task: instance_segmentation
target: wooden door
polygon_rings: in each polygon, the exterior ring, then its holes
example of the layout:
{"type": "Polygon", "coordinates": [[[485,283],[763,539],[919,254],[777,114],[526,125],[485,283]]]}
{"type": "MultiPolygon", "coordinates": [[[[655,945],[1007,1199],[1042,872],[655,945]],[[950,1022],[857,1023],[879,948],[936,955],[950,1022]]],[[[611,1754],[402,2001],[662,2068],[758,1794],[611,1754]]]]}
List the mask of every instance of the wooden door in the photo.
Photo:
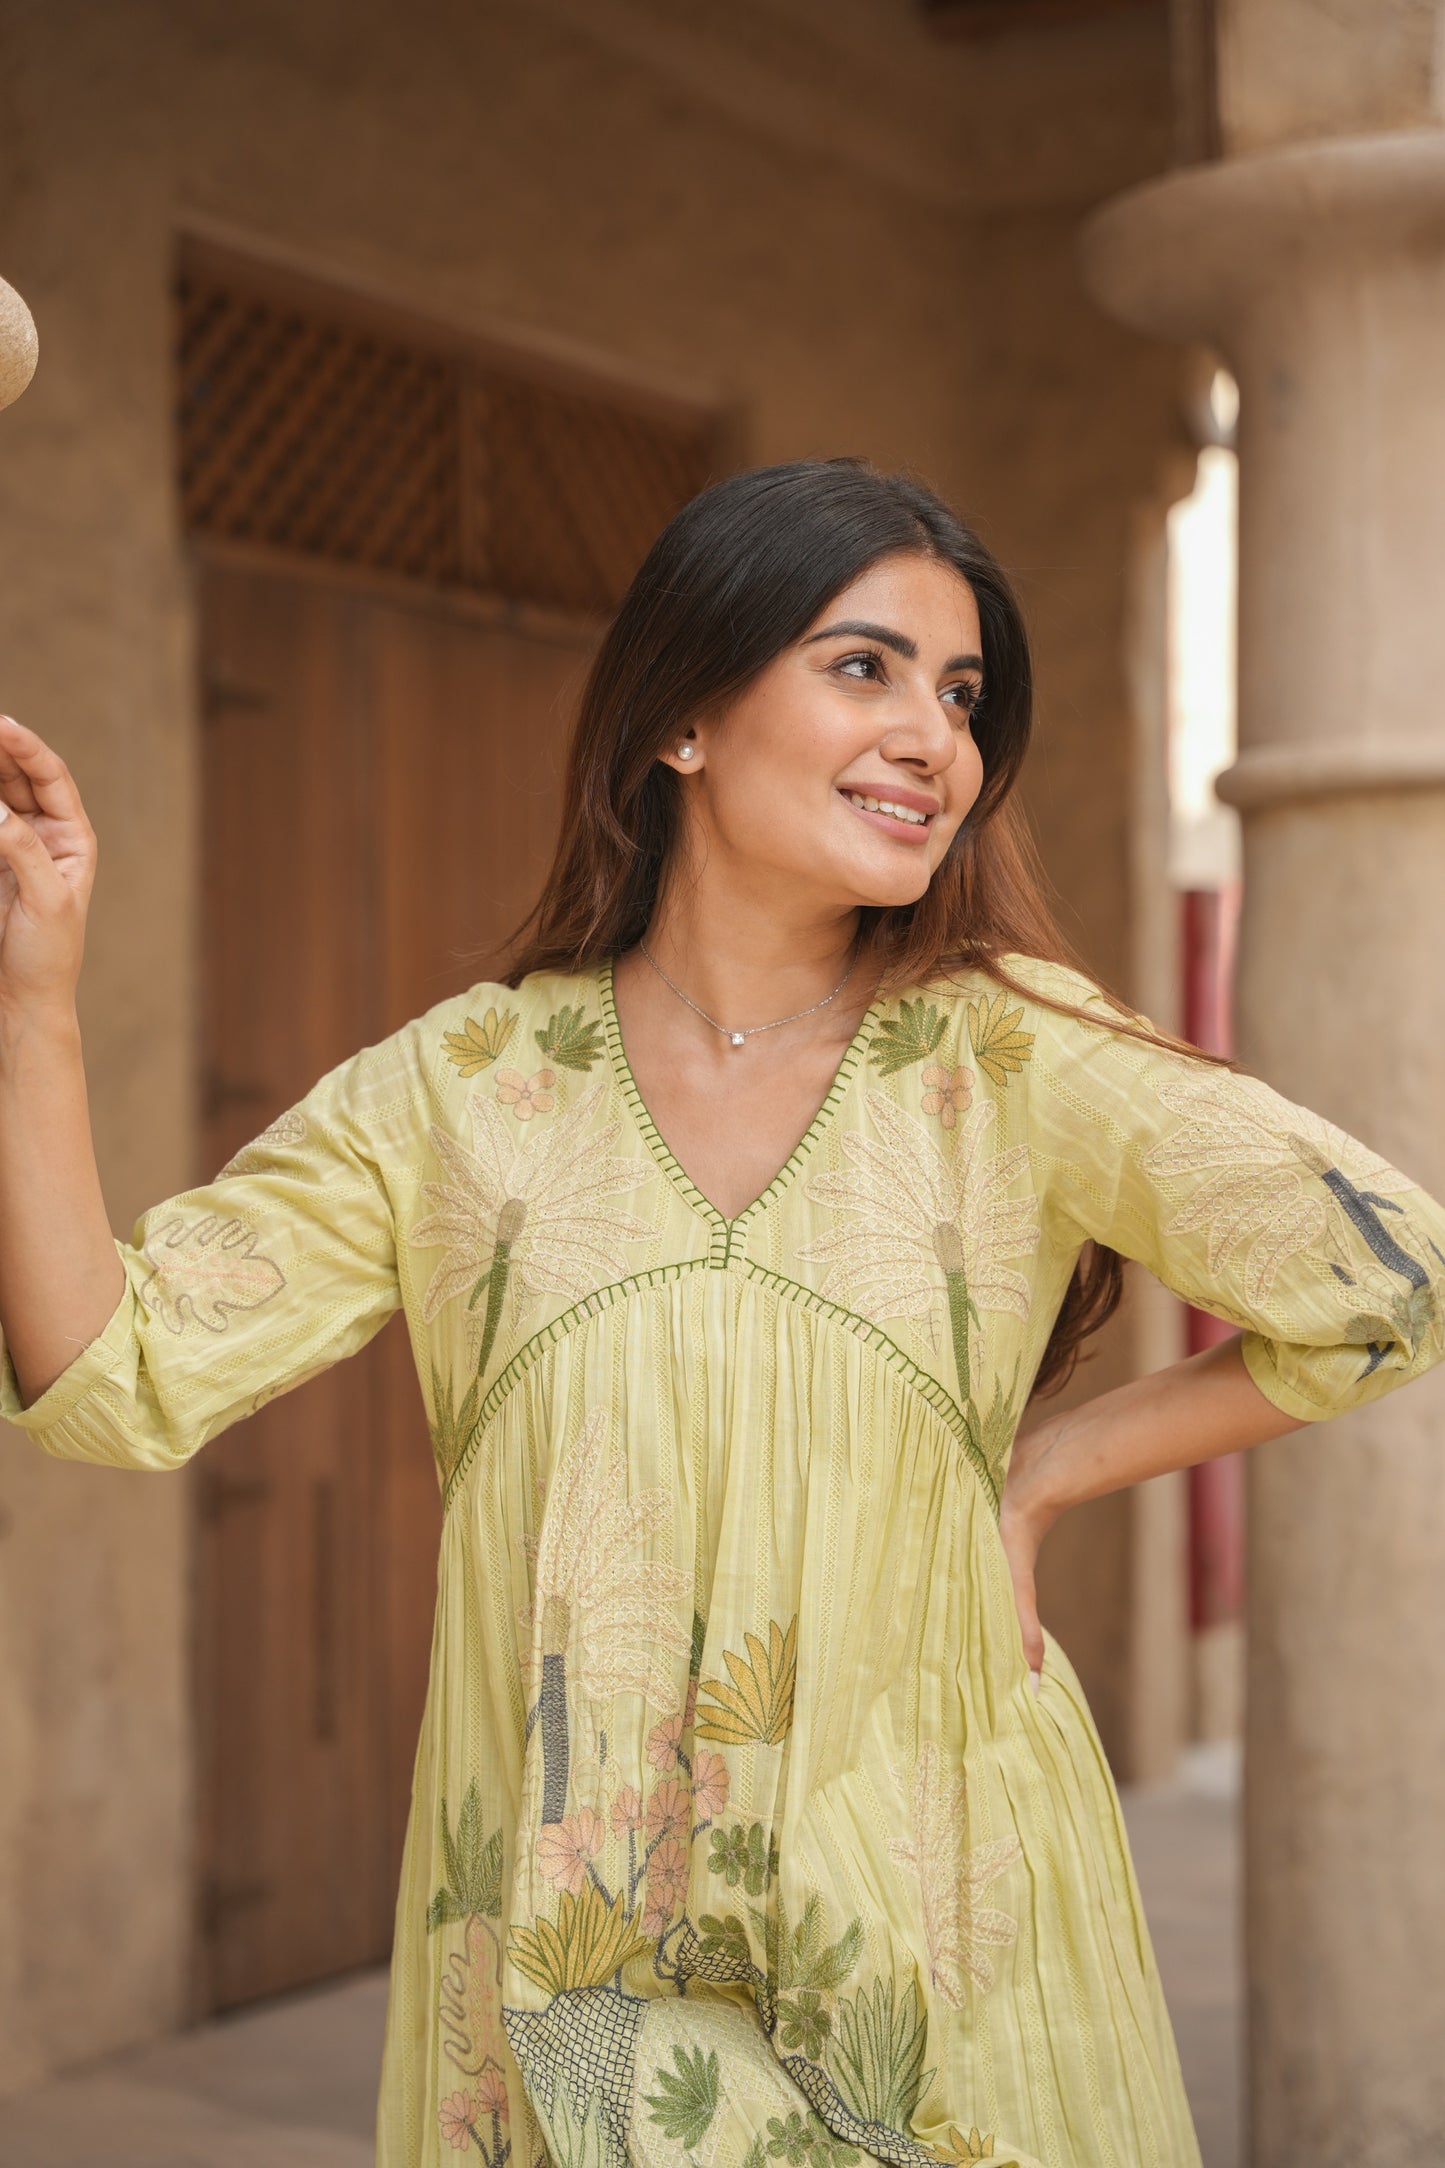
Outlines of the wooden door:
{"type": "MultiPolygon", "coordinates": [[[[204,1178],[335,1063],[483,973],[537,891],[555,834],[563,744],[587,658],[585,634],[526,635],[471,616],[275,571],[210,562],[201,573],[204,1178]]],[[[198,1465],[197,1699],[200,1746],[199,2000],[215,2009],[325,1977],[386,1955],[431,1635],[440,1502],[405,1326],[398,1317],[359,1355],[253,1414],[206,1448],[198,1465]]]]}

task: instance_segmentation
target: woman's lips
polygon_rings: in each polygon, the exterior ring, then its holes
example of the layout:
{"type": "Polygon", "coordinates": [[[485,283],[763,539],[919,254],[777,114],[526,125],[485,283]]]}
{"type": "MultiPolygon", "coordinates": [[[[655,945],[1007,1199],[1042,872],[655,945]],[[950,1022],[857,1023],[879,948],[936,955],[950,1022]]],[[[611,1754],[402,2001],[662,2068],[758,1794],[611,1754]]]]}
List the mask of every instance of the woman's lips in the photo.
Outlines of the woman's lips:
{"type": "Polygon", "coordinates": [[[919,845],[925,843],[930,835],[934,816],[930,815],[920,822],[911,822],[880,810],[876,811],[857,805],[846,790],[840,789],[839,795],[850,811],[858,817],[888,835],[910,844],[919,845]]]}

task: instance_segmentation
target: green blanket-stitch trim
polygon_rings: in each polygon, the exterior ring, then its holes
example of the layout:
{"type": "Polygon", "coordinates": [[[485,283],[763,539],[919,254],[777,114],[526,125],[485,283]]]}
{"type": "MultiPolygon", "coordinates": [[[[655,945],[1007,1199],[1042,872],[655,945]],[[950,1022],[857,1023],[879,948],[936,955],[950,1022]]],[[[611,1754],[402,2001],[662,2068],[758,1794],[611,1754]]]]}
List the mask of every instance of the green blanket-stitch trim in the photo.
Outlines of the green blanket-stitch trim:
{"type": "Polygon", "coordinates": [[[472,1461],[488,1425],[515,1385],[532,1369],[545,1351],[570,1333],[575,1325],[614,1307],[618,1301],[636,1291],[675,1282],[695,1272],[708,1269],[709,1259],[700,1257],[657,1266],[595,1290],[558,1315],[518,1349],[490,1385],[481,1402],[470,1441],[454,1467],[443,1492],[443,1510],[448,1509],[453,1492],[472,1461]]]}
{"type": "Polygon", "coordinates": [[[762,1192],[731,1221],[696,1187],[659,1132],[632,1075],[623,1043],[613,988],[613,960],[609,955],[597,968],[596,985],[604,1032],[615,1080],[651,1153],[676,1189],[712,1230],[711,1264],[723,1267],[741,1254],[741,1241],[750,1226],[794,1180],[831,1120],[868,1050],[889,998],[879,993],[869,1005],[839,1063],[828,1091],[799,1142],[762,1192]]]}
{"type": "MultiPolygon", "coordinates": [[[[836,1324],[884,1358],[890,1370],[921,1395],[954,1435],[997,1516],[1001,1495],[993,1471],[968,1436],[962,1412],[948,1391],[909,1356],[881,1327],[782,1274],[743,1259],[739,1273],[836,1324]]],[[[658,1266],[596,1290],[551,1321],[519,1349],[493,1381],[480,1405],[474,1430],[443,1491],[443,1510],[449,1510],[453,1495],[475,1457],[486,1430],[513,1389],[550,1348],[569,1335],[578,1323],[606,1312],[636,1291],[672,1283],[699,1271],[723,1269],[718,1261],[709,1256],[658,1266]]]]}
{"type": "Polygon", "coordinates": [[[885,1354],[889,1367],[924,1397],[954,1434],[983,1485],[996,1515],[1000,1506],[1000,1492],[991,1467],[969,1437],[961,1408],[943,1385],[905,1353],[883,1328],[854,1312],[842,1308],[817,1291],[751,1261],[744,1262],[745,1275],[789,1295],[807,1309],[827,1317],[870,1347],[885,1354]]]}

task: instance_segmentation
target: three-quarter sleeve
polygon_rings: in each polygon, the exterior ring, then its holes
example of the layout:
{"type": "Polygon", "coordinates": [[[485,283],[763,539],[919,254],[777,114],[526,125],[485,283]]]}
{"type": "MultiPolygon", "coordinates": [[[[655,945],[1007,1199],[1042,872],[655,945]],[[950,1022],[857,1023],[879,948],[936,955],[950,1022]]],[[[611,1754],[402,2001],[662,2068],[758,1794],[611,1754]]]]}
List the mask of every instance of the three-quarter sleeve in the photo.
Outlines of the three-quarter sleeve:
{"type": "Polygon", "coordinates": [[[1100,1015],[1098,1026],[1042,1009],[1030,1097],[1030,1140],[1045,1207],[1061,1241],[1070,1228],[1137,1260],[1180,1296],[1241,1329],[1243,1358],[1254,1382],[1277,1407],[1301,1421],[1330,1417],[1380,1396],[1427,1370],[1445,1354],[1445,1210],[1433,1196],[1358,1139],[1252,1076],[1122,1035],[1106,1021],[1115,1014],[1091,981],[1075,973],[1032,965],[1035,983],[1100,1015]]]}
{"type": "Polygon", "coordinates": [[[183,1192],[147,1210],[117,1248],[125,1270],[125,1289],[103,1331],[29,1407],[23,1405],[8,1350],[0,1367],[0,1414],[55,1456],[150,1469],[177,1467],[225,1426],[363,1346],[400,1305],[394,1209],[388,1176],[415,1125],[416,1082],[410,1032],[403,1032],[334,1068],[206,1185],[183,1192]]]}

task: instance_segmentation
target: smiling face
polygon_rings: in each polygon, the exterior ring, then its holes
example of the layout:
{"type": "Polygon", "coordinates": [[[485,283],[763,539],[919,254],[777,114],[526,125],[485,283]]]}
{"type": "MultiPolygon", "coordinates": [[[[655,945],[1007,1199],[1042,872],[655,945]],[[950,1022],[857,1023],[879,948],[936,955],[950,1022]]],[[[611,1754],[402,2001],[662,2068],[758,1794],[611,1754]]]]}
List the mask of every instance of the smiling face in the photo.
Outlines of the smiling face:
{"type": "Polygon", "coordinates": [[[686,782],[684,855],[694,867],[725,868],[746,880],[750,893],[822,908],[907,905],[920,897],[982,787],[983,761],[971,735],[970,714],[983,685],[979,616],[972,589],[952,568],[927,555],[906,553],[880,559],[834,597],[801,636],[771,661],[718,721],[700,720],[686,735],[693,755],[683,759],[674,743],[661,755],[686,782]]]}

